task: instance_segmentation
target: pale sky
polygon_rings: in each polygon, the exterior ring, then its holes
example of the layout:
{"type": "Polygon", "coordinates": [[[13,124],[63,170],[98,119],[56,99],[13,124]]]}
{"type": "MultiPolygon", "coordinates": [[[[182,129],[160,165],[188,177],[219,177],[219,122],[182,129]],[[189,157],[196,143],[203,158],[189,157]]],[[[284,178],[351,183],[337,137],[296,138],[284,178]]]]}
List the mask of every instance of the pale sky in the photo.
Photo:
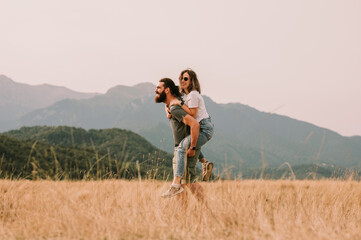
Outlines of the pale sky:
{"type": "Polygon", "coordinates": [[[156,83],[160,78],[167,77],[177,80],[179,73],[187,67],[194,69],[198,75],[204,93],[218,103],[237,102],[251,106],[261,111],[277,113],[333,130],[345,136],[361,135],[361,0],[248,0],[220,1],[204,0],[183,1],[167,0],[125,0],[0,0],[0,72],[18,82],[34,85],[45,83],[67,87],[76,91],[105,93],[108,89],[118,84],[133,85],[142,82],[156,83]]]}

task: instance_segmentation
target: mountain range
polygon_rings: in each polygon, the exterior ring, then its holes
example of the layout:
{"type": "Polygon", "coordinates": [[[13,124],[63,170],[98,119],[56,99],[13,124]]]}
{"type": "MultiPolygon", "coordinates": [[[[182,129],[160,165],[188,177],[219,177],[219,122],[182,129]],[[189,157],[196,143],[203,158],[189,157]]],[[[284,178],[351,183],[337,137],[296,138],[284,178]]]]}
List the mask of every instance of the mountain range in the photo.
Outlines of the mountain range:
{"type": "Polygon", "coordinates": [[[0,113],[1,111],[0,120],[0,131],[3,131],[19,127],[18,120],[24,115],[36,109],[47,107],[63,99],[86,99],[91,98],[97,95],[97,93],[82,93],[70,90],[64,87],[61,87],[45,84],[34,86],[26,84],[18,83],[9,78],[4,75],[0,75],[0,113]]]}
{"type": "MultiPolygon", "coordinates": [[[[202,149],[208,160],[215,163],[216,171],[230,170],[234,176],[247,169],[267,167],[276,168],[285,163],[295,166],[299,166],[307,164],[323,164],[329,166],[336,166],[352,168],[359,167],[361,160],[361,136],[345,137],[333,131],[285,116],[259,111],[249,106],[240,103],[218,104],[208,97],[204,96],[207,109],[210,114],[215,125],[215,134],[212,140],[202,149]]],[[[11,120],[16,127],[3,127],[2,131],[8,130],[22,126],[35,126],[39,125],[56,126],[64,125],[91,129],[118,128],[131,130],[142,136],[155,146],[168,152],[172,152],[173,146],[173,140],[168,121],[165,116],[164,105],[154,103],[154,85],[150,83],[142,83],[131,87],[119,85],[110,89],[104,94],[92,95],[82,99],[70,99],[66,97],[46,106],[34,106],[11,120]]],[[[18,98],[13,92],[12,99],[18,98]]]]}

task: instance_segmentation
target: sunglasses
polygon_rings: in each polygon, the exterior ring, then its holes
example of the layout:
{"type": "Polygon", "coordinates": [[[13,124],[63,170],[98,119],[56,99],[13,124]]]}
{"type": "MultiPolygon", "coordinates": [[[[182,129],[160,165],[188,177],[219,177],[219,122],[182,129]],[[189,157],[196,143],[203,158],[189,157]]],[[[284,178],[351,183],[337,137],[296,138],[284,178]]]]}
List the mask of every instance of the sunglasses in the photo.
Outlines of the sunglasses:
{"type": "Polygon", "coordinates": [[[188,77],[184,77],[183,79],[184,81],[188,81],[190,79],[188,77]]]}

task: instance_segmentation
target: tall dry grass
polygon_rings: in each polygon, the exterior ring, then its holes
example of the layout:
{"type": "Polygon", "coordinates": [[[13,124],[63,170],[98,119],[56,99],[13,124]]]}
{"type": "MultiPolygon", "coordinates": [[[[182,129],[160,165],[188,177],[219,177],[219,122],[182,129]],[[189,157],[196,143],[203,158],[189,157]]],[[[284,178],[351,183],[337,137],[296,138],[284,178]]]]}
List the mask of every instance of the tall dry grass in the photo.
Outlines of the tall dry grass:
{"type": "Polygon", "coordinates": [[[109,180],[101,181],[52,181],[0,180],[0,239],[361,239],[361,183],[352,181],[321,180],[317,181],[266,181],[258,180],[236,181],[221,181],[202,184],[211,213],[190,194],[185,198],[189,201],[184,206],[178,198],[163,199],[159,196],[169,186],[169,182],[109,180]]]}

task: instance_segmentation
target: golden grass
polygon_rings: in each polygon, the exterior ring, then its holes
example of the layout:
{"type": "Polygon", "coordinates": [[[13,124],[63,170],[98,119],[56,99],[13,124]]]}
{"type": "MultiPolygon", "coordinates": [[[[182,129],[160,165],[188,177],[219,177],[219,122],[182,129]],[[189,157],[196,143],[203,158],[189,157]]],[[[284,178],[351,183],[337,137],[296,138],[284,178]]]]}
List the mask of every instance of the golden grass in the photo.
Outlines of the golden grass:
{"type": "Polygon", "coordinates": [[[101,181],[80,181],[76,182],[64,181],[20,181],[0,180],[0,239],[361,239],[361,182],[328,180],[312,181],[267,181],[257,180],[235,181],[221,181],[210,183],[201,183],[206,194],[207,203],[212,208],[212,214],[189,193],[186,207],[178,198],[166,199],[160,198],[160,194],[169,186],[169,182],[109,180],[101,181]]]}

